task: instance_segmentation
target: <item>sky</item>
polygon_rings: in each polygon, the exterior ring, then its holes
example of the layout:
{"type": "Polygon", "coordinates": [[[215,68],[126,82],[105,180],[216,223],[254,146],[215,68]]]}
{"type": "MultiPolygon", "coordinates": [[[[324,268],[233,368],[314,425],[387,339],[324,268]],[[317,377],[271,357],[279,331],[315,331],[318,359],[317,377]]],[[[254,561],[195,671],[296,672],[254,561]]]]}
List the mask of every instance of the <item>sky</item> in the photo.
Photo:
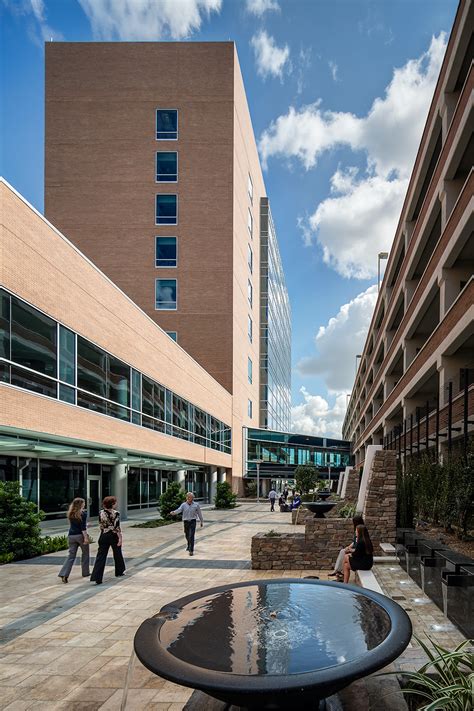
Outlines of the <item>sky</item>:
{"type": "Polygon", "coordinates": [[[457,7],[456,0],[0,0],[1,174],[39,210],[43,212],[44,126],[44,41],[155,41],[162,40],[207,41],[232,40],[236,43],[254,129],[279,242],[292,310],[292,425],[295,432],[340,437],[347,399],[355,377],[356,355],[362,351],[377,295],[377,254],[390,248],[457,7]]]}

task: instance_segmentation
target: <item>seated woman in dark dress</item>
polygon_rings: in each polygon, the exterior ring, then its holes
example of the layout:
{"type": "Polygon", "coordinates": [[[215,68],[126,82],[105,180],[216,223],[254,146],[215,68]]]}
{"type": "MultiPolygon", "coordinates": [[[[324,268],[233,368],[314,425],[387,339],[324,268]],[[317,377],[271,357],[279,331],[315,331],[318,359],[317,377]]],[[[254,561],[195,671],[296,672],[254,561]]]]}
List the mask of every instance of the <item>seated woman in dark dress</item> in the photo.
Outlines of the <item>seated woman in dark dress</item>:
{"type": "Polygon", "coordinates": [[[356,528],[356,540],[353,552],[345,555],[343,567],[344,573],[344,583],[349,583],[350,571],[363,570],[370,570],[373,565],[373,547],[366,525],[359,524],[356,528]]]}

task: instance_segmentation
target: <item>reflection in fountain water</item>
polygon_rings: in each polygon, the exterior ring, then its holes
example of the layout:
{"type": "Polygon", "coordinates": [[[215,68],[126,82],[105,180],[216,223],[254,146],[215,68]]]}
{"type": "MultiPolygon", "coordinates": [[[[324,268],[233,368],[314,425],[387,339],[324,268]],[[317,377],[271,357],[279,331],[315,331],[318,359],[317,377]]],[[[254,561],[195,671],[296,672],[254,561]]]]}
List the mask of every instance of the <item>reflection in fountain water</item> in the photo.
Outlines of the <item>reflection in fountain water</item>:
{"type": "Polygon", "coordinates": [[[448,587],[447,585],[442,583],[441,587],[442,591],[443,605],[443,612],[445,617],[448,617],[448,587]]]}
{"type": "Polygon", "coordinates": [[[342,588],[330,588],[308,584],[278,583],[270,586],[262,585],[236,588],[208,596],[184,606],[173,619],[168,618],[160,630],[160,641],[175,657],[200,667],[239,674],[261,675],[292,674],[330,667],[353,660],[380,644],[388,635],[391,627],[389,616],[377,603],[361,594],[342,588]]]}

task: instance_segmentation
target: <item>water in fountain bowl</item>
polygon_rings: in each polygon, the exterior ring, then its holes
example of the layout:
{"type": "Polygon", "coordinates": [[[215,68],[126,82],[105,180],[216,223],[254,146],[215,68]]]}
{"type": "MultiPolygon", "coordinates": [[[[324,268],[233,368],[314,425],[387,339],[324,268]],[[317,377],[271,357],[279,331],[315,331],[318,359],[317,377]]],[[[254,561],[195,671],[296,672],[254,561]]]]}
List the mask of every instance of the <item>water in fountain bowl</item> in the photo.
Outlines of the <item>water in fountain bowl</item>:
{"type": "Polygon", "coordinates": [[[200,599],[182,607],[160,629],[160,642],[173,656],[198,667],[237,674],[258,675],[294,674],[318,670],[350,662],[382,643],[391,630],[390,618],[383,608],[368,597],[346,588],[293,583],[274,583],[235,588],[200,599]]]}

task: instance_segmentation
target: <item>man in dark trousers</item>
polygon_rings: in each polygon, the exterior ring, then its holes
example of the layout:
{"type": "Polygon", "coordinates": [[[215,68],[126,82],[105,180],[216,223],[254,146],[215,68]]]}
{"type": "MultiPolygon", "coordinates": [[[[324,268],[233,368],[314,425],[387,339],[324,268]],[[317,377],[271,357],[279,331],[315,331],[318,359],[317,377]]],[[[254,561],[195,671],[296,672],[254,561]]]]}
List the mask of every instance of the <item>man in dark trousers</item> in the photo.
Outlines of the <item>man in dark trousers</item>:
{"type": "Polygon", "coordinates": [[[200,507],[194,500],[194,495],[192,492],[188,492],[186,496],[186,501],[181,504],[175,511],[170,512],[172,516],[182,513],[182,518],[184,525],[184,530],[187,543],[187,550],[192,557],[194,553],[194,543],[196,526],[196,522],[199,517],[201,528],[203,525],[203,518],[200,507]]]}
{"type": "Polygon", "coordinates": [[[272,488],[269,493],[268,497],[270,501],[271,507],[271,511],[275,511],[275,502],[277,498],[277,492],[272,488]]]}

